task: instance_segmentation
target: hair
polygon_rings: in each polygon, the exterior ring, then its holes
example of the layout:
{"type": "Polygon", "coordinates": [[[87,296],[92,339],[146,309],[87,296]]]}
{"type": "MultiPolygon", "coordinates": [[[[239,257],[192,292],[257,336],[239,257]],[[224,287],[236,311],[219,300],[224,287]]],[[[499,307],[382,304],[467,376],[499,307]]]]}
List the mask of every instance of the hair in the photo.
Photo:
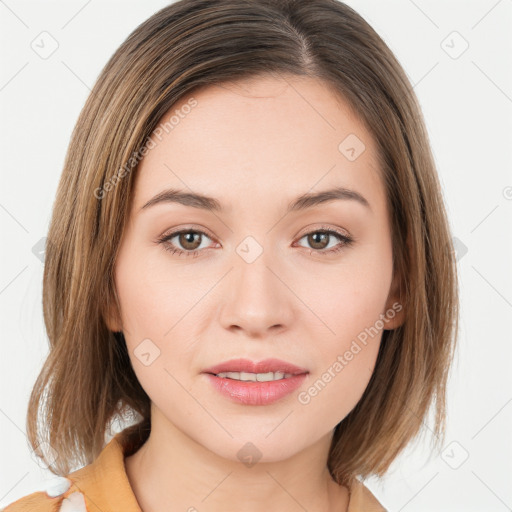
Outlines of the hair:
{"type": "Polygon", "coordinates": [[[393,273],[399,275],[401,303],[406,311],[402,325],[383,332],[374,372],[359,402],[334,430],[327,463],[332,478],[340,484],[350,483],[354,477],[382,476],[405,446],[421,432],[421,427],[431,408],[435,414],[433,432],[438,443],[444,440],[446,416],[446,386],[458,330],[458,298],[456,261],[441,189],[419,103],[411,85],[395,56],[371,26],[349,6],[336,0],[180,0],[165,7],[138,26],[118,48],[102,70],[80,114],[72,134],[58,188],[48,233],[43,281],[43,312],[51,349],[31,392],[27,414],[27,433],[30,445],[53,473],[66,476],[73,465],[90,464],[104,447],[105,435],[114,420],[130,413],[141,417],[121,434],[129,441],[128,454],[134,453],[147,439],[151,428],[149,399],[133,372],[123,334],[108,330],[104,312],[119,305],[114,284],[114,264],[129,212],[140,149],[144,147],[163,116],[177,101],[208,85],[267,76],[315,78],[345,99],[375,140],[392,223],[393,273]],[[44,440],[58,456],[54,461],[39,446],[44,440]]]}

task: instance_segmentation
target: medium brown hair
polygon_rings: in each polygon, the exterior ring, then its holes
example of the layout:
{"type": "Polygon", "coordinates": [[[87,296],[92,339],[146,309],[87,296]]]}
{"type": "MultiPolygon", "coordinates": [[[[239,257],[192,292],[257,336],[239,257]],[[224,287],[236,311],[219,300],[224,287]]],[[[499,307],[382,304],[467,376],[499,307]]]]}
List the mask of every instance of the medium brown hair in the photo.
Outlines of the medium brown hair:
{"type": "MultiPolygon", "coordinates": [[[[139,152],[148,141],[163,115],[179,100],[192,94],[195,88],[265,75],[319,79],[346,100],[375,139],[392,222],[393,271],[400,276],[401,303],[405,309],[405,322],[394,330],[384,330],[374,373],[358,404],[335,428],[327,465],[334,480],[346,484],[356,476],[383,475],[395,458],[418,433],[430,409],[435,406],[434,436],[441,443],[446,422],[446,383],[458,329],[457,269],[442,193],[419,104],[410,83],[391,50],[360,15],[338,0],[180,0],[158,11],[131,33],[106,64],[83,108],[72,135],[56,197],[47,242],[43,284],[44,318],[51,349],[31,394],[27,417],[27,433],[33,449],[45,440],[58,456],[48,467],[54,474],[67,475],[73,465],[90,464],[104,447],[106,431],[113,420],[132,411],[141,419],[125,430],[133,454],[148,437],[150,429],[150,401],[132,369],[123,334],[108,330],[104,312],[118,305],[113,274],[118,248],[129,213],[139,152]]],[[[39,449],[35,451],[48,463],[49,456],[39,449]]]]}

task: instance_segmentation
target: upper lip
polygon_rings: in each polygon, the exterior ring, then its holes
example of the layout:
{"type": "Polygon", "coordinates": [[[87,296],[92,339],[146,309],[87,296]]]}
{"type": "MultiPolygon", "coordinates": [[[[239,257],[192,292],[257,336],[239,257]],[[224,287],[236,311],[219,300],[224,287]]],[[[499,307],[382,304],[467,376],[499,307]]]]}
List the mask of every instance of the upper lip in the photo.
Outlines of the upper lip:
{"type": "Polygon", "coordinates": [[[236,359],[232,359],[218,364],[203,370],[203,373],[217,374],[227,372],[239,372],[256,373],[281,372],[288,373],[294,375],[308,373],[308,370],[297,366],[291,363],[281,360],[273,358],[255,362],[247,359],[240,358],[236,359]]]}

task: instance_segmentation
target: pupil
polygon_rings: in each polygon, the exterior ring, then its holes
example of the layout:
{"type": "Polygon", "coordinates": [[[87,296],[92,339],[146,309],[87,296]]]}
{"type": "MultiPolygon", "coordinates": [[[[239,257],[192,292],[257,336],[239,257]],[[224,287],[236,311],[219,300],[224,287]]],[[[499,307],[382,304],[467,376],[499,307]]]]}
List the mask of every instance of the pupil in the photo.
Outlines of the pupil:
{"type": "Polygon", "coordinates": [[[188,232],[181,235],[182,239],[180,242],[181,242],[182,246],[190,250],[193,250],[198,246],[197,239],[194,243],[194,238],[197,236],[199,239],[199,233],[192,232],[188,232]]]}
{"type": "Polygon", "coordinates": [[[320,245],[322,249],[324,245],[325,247],[325,240],[327,239],[328,235],[327,233],[322,233],[318,232],[310,236],[313,241],[311,245],[320,244],[320,245]]]}

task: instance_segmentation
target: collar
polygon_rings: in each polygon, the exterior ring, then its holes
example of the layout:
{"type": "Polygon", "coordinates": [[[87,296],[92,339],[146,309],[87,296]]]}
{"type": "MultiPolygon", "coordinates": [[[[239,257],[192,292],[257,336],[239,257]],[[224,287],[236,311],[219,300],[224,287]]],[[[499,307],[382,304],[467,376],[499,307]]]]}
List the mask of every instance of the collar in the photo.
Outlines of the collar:
{"type": "Polygon", "coordinates": [[[87,508],[89,512],[102,512],[122,510],[126,512],[142,512],[134,494],[127,476],[124,461],[124,447],[122,431],[114,436],[103,449],[97,458],[90,464],[68,475],[67,478],[71,481],[72,485],[67,494],[76,491],[80,492],[84,495],[87,508]]]}
{"type": "MultiPolygon", "coordinates": [[[[98,457],[90,464],[66,476],[72,484],[67,494],[78,491],[84,495],[87,508],[89,512],[107,512],[119,510],[126,512],[142,512],[128,479],[124,462],[126,447],[122,431],[113,437],[104,448],[98,457]]],[[[360,480],[355,480],[350,489],[350,496],[348,512],[386,512],[386,510],[378,501],[368,488],[360,480]]]]}

